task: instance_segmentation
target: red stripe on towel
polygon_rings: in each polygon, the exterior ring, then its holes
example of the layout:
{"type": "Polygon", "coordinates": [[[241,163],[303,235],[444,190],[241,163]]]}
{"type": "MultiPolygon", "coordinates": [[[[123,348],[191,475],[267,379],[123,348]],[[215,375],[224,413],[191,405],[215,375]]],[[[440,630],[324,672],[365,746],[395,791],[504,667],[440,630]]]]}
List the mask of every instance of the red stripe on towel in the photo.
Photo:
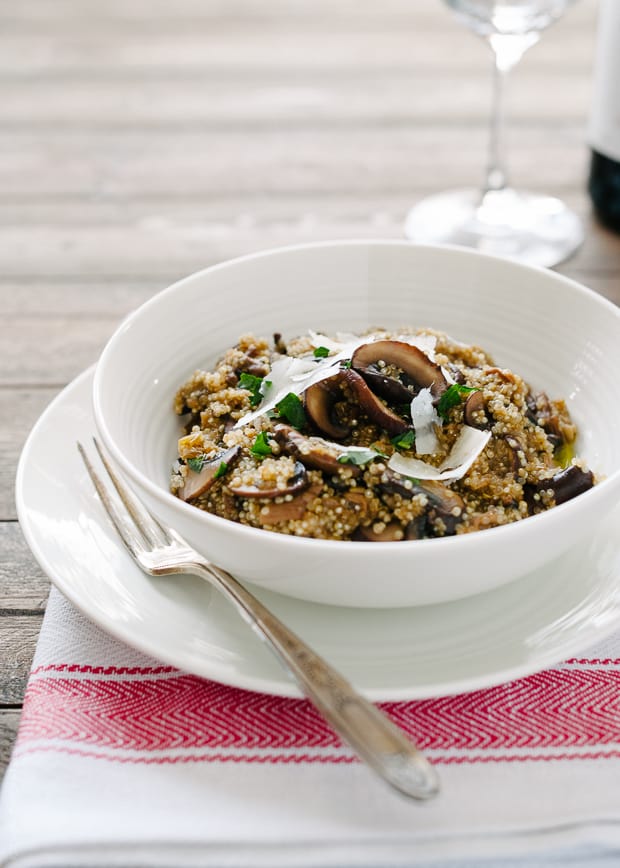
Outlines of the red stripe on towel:
{"type": "MultiPolygon", "coordinates": [[[[309,702],[243,691],[183,674],[164,679],[150,678],[123,680],[121,676],[108,680],[66,677],[38,678],[29,682],[19,734],[20,748],[34,742],[69,741],[75,745],[145,752],[185,749],[190,751],[227,749],[241,752],[340,748],[339,740],[309,702]]],[[[517,749],[544,752],[545,748],[596,747],[618,744],[620,730],[620,672],[607,670],[575,670],[557,669],[483,691],[423,701],[382,703],[383,707],[422,749],[492,751],[517,749]]]]}

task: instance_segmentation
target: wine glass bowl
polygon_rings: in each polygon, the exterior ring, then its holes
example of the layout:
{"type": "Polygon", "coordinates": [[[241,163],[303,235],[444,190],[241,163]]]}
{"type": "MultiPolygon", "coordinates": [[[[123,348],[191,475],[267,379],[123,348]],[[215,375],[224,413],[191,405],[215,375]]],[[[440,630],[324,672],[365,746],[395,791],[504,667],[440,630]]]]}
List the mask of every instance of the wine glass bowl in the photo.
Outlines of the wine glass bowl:
{"type": "Polygon", "coordinates": [[[490,37],[497,35],[514,36],[524,36],[528,39],[538,39],[540,32],[550,25],[564,13],[573,0],[444,0],[447,4],[464,23],[481,36],[490,37]]]}
{"type": "Polygon", "coordinates": [[[503,86],[506,75],[519,61],[525,52],[540,39],[541,32],[561,16],[575,0],[444,0],[460,21],[489,44],[493,58],[494,83],[487,168],[482,188],[449,191],[436,194],[421,201],[410,210],[405,223],[405,236],[414,242],[455,244],[474,248],[484,252],[515,258],[533,265],[551,267],[569,257],[584,240],[580,218],[559,199],[551,196],[517,190],[510,185],[504,154],[503,86]]]}

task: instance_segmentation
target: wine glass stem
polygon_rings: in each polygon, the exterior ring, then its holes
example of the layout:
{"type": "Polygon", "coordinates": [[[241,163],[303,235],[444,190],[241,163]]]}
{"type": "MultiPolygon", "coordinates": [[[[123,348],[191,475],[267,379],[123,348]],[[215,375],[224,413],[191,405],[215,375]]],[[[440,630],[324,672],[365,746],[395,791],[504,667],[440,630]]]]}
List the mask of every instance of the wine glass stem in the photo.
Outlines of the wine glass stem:
{"type": "Polygon", "coordinates": [[[507,185],[508,179],[505,161],[505,112],[504,87],[507,70],[501,68],[496,51],[493,51],[494,65],[490,127],[488,161],[485,183],[483,194],[504,189],[507,185]]]}

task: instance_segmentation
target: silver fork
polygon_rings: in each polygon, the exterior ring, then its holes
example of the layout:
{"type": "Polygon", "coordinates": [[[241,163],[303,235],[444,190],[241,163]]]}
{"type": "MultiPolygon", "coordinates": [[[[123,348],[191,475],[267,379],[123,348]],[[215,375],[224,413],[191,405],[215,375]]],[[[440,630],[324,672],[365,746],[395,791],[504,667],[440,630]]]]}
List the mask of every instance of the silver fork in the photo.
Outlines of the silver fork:
{"type": "Polygon", "coordinates": [[[333,728],[374,771],[398,792],[418,800],[427,800],[439,792],[439,782],[436,772],[421,753],[395,724],[375,706],[354,690],[350,683],[292,632],[230,574],[201,556],[175,531],[156,520],[114,470],[98,442],[93,439],[101,460],[120,498],[115,498],[95,470],[82,445],[77,443],[80,454],[107,513],[131,555],[144,572],[156,576],[185,573],[193,574],[205,579],[233,603],[241,615],[267,643],[295,679],[302,692],[313,702],[333,728]]]}

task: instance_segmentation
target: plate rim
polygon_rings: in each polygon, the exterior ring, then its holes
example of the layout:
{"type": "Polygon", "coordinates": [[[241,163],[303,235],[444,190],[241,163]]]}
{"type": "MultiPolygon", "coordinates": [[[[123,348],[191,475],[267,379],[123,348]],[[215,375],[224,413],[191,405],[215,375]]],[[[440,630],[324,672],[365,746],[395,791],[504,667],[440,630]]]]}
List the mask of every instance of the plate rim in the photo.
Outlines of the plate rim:
{"type": "MultiPolygon", "coordinates": [[[[28,516],[29,508],[24,496],[24,481],[27,474],[28,456],[42,428],[54,418],[59,408],[77,393],[88,381],[93,379],[96,364],[84,370],[63,388],[44,409],[28,434],[19,458],[15,482],[15,500],[19,524],[31,552],[53,585],[90,621],[117,640],[143,654],[186,672],[240,689],[291,698],[300,698],[304,695],[282,667],[282,677],[277,679],[244,673],[232,673],[233,677],[222,678],[222,673],[209,672],[192,662],[190,654],[184,654],[180,649],[167,654],[166,649],[154,648],[149,638],[131,633],[89,604],[78,589],[73,588],[54,568],[45,553],[45,545],[39,538],[28,516]]],[[[472,692],[526,677],[563,662],[558,652],[542,654],[539,647],[537,657],[507,668],[493,668],[483,673],[441,682],[434,685],[427,684],[385,688],[357,685],[360,692],[374,702],[414,701],[472,692]]],[[[574,654],[596,642],[603,641],[620,627],[620,604],[614,618],[604,627],[597,630],[596,639],[575,645],[574,654]]],[[[91,404],[88,410],[93,435],[96,433],[91,404]]],[[[300,607],[318,605],[301,600],[295,600],[300,607]]],[[[129,565],[139,573],[139,569],[127,555],[129,565]]],[[[501,594],[504,587],[486,593],[501,594]]],[[[118,539],[117,548],[122,553],[122,543],[118,539]]],[[[453,606],[460,601],[437,605],[453,606]]],[[[262,589],[252,587],[259,595],[262,589]]]]}

